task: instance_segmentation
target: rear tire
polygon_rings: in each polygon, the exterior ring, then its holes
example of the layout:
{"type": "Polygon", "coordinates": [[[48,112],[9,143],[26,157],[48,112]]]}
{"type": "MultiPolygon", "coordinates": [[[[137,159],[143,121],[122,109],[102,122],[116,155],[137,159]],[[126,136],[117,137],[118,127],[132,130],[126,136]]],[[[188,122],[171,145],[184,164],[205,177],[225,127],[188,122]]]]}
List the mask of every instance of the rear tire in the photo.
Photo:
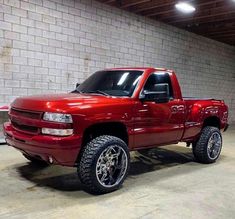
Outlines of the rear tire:
{"type": "Polygon", "coordinates": [[[78,175],[86,191],[93,194],[102,194],[111,192],[116,190],[120,188],[126,177],[129,169],[130,157],[128,148],[124,141],[116,137],[107,135],[103,135],[95,138],[88,143],[85,147],[78,166],[78,175]]]}
{"type": "Polygon", "coordinates": [[[222,137],[219,129],[215,127],[207,126],[202,130],[202,131],[200,136],[197,142],[193,144],[193,153],[195,158],[198,162],[207,164],[212,163],[213,163],[218,159],[221,152],[222,146],[222,137]]]}
{"type": "Polygon", "coordinates": [[[25,154],[22,155],[27,159],[33,164],[37,166],[45,167],[50,165],[47,163],[47,162],[33,157],[25,154]]]}

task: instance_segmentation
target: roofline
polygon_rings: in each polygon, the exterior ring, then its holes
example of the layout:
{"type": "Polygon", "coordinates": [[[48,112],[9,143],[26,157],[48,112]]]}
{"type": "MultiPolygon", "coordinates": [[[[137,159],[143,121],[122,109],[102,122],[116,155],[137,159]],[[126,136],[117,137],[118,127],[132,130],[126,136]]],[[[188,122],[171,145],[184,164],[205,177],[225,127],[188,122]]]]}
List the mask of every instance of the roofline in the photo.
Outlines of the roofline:
{"type": "Polygon", "coordinates": [[[107,68],[104,70],[111,70],[109,71],[116,70],[140,70],[144,71],[149,70],[166,71],[172,71],[172,70],[164,68],[147,67],[146,67],[120,67],[116,68],[107,68]]]}

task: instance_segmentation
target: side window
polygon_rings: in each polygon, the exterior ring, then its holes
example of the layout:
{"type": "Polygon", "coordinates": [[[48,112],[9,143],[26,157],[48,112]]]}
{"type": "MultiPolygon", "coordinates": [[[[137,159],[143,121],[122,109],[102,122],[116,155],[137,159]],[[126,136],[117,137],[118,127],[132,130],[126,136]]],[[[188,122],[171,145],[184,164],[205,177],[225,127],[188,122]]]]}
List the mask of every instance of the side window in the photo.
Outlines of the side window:
{"type": "Polygon", "coordinates": [[[154,91],[155,85],[158,84],[168,84],[169,86],[169,92],[170,98],[173,98],[174,94],[173,96],[173,91],[170,77],[168,73],[154,73],[152,74],[151,74],[147,80],[145,85],[144,87],[144,91],[154,91]]]}

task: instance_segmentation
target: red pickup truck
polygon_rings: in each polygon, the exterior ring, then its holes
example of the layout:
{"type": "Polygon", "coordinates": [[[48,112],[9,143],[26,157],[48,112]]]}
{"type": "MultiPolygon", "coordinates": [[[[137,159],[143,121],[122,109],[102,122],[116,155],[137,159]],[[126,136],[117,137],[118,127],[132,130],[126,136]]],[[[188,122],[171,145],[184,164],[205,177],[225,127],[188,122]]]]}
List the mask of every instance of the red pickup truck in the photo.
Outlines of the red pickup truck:
{"type": "Polygon", "coordinates": [[[135,150],[149,149],[154,147],[181,142],[186,142],[188,146],[192,145],[193,153],[196,160],[202,163],[211,163],[216,161],[220,154],[222,146],[221,130],[227,130],[228,108],[222,100],[208,99],[186,99],[182,98],[181,90],[175,73],[171,70],[156,68],[116,68],[96,72],[81,84],[77,86],[75,90],[67,94],[41,95],[17,98],[11,105],[9,113],[10,121],[4,124],[4,131],[7,143],[19,150],[30,161],[40,164],[57,164],[77,167],[79,177],[85,188],[92,193],[105,193],[113,191],[120,187],[127,175],[130,163],[130,157],[129,152],[135,150]]]}

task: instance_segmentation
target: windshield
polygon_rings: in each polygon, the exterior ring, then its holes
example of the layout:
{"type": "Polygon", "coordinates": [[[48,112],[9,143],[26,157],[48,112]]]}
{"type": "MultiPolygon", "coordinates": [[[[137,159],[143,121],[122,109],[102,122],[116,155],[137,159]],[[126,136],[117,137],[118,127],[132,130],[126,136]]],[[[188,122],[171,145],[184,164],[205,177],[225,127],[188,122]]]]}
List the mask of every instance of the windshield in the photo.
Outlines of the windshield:
{"type": "Polygon", "coordinates": [[[115,71],[99,71],[95,73],[92,75],[80,85],[79,85],[75,91],[83,93],[97,93],[105,95],[116,96],[132,96],[132,95],[137,84],[143,72],[143,71],[118,70],[117,70],[115,71]]]}

